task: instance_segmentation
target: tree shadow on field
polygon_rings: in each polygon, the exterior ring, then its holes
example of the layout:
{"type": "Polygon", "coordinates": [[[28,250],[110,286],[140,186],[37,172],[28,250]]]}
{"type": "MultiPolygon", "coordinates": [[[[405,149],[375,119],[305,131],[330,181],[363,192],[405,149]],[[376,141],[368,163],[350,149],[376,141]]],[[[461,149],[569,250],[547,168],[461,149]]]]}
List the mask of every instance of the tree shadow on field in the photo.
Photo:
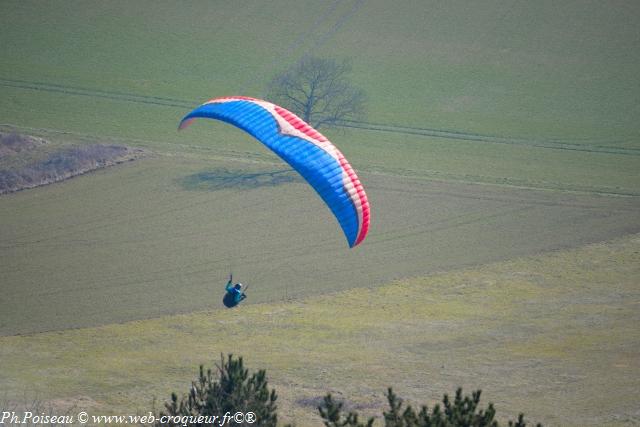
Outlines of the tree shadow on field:
{"type": "Polygon", "coordinates": [[[228,189],[252,189],[262,187],[274,187],[280,185],[303,181],[295,171],[291,169],[272,171],[251,172],[247,171],[222,169],[217,169],[189,175],[180,179],[179,183],[185,190],[214,191],[228,189]]]}

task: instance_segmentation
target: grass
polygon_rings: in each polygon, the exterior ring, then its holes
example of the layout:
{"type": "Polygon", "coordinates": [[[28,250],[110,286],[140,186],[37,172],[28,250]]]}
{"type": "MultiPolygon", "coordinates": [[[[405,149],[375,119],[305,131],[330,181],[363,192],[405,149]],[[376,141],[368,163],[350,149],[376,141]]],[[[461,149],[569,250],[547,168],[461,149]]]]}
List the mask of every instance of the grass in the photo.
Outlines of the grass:
{"type": "Polygon", "coordinates": [[[272,385],[278,390],[282,417],[304,425],[321,425],[309,402],[330,391],[366,413],[379,412],[387,385],[411,402],[434,402],[457,387],[483,389],[483,400],[495,402],[500,416],[513,418],[523,410],[529,419],[549,425],[625,425],[637,418],[634,391],[638,386],[638,354],[640,347],[637,283],[640,239],[637,235],[615,241],[403,281],[376,288],[359,288],[292,301],[247,305],[238,310],[208,311],[100,327],[0,338],[0,353],[5,367],[0,376],[6,392],[35,392],[44,400],[54,399],[87,402],[88,409],[95,413],[143,412],[150,408],[152,396],[163,402],[171,391],[185,392],[200,363],[211,367],[221,353],[241,354],[253,369],[266,368],[272,385]]]}
{"type": "Polygon", "coordinates": [[[267,368],[282,397],[285,416],[307,421],[314,408],[296,404],[298,398],[310,403],[330,389],[366,409],[380,406],[385,386],[398,383],[400,394],[413,401],[438,400],[443,392],[481,387],[506,416],[521,410],[547,424],[612,425],[636,422],[637,359],[637,237],[569,251],[565,250],[638,232],[639,146],[637,2],[528,2],[492,0],[471,6],[468,2],[412,1],[391,9],[384,0],[337,2],[278,2],[216,3],[57,1],[6,1],[0,2],[0,123],[3,128],[46,137],[54,148],[70,144],[115,143],[144,149],[151,154],[141,161],[0,199],[0,351],[2,388],[15,396],[27,391],[87,404],[99,412],[149,408],[151,394],[164,399],[171,390],[183,390],[199,363],[210,363],[221,352],[243,353],[251,366],[267,368]],[[362,176],[374,209],[371,233],[364,246],[349,252],[330,214],[306,186],[297,181],[275,179],[285,168],[276,158],[241,132],[223,124],[199,123],[179,135],[174,128],[190,106],[213,96],[241,93],[260,97],[271,76],[307,53],[353,59],[353,81],[369,93],[369,121],[394,131],[349,130],[327,132],[362,176]],[[229,269],[252,285],[250,301],[241,311],[221,311],[219,290],[229,269]],[[435,130],[447,138],[410,133],[401,126],[435,130]],[[460,139],[455,131],[480,138],[460,139]]]}
{"type": "Polygon", "coordinates": [[[275,185],[241,178],[256,176],[279,176],[283,165],[261,161],[225,159],[201,159],[202,154],[155,154],[136,162],[110,168],[60,184],[5,196],[1,200],[0,252],[5,266],[1,271],[0,334],[11,334],[80,327],[221,307],[221,292],[227,274],[232,269],[239,279],[254,285],[250,302],[264,302],[386,283],[399,277],[412,277],[544,251],[596,242],[638,230],[637,198],[598,196],[441,182],[381,174],[363,174],[375,213],[372,229],[366,245],[350,251],[333,218],[312,191],[300,180],[286,180],[275,185]],[[194,177],[214,177],[223,170],[243,179],[229,180],[221,187],[206,181],[193,184],[194,177]]]}
{"type": "MultiPolygon", "coordinates": [[[[375,122],[463,130],[516,137],[565,138],[586,142],[598,140],[626,146],[637,146],[637,87],[635,81],[640,59],[633,47],[638,43],[634,18],[640,13],[634,1],[619,2],[616,8],[574,0],[553,5],[494,0],[477,5],[409,2],[391,11],[382,0],[359,4],[355,2],[298,4],[287,0],[271,5],[251,1],[245,8],[203,2],[181,8],[170,2],[108,3],[66,2],[43,5],[36,2],[3,2],[1,78],[68,85],[106,91],[115,91],[183,99],[198,102],[213,96],[239,92],[260,97],[269,78],[307,52],[354,59],[354,80],[370,94],[370,119],[375,122]]],[[[118,118],[123,105],[115,104],[94,114],[87,124],[92,128],[111,117],[127,133],[147,122],[138,113],[118,118]]],[[[50,111],[46,103],[28,102],[30,112],[22,112],[10,123],[32,125],[50,111]]],[[[4,85],[2,115],[15,113],[12,103],[20,104],[25,89],[14,95],[4,85]]],[[[60,128],[61,121],[53,119],[45,127],[60,128]]],[[[64,120],[66,130],[81,130],[64,120]]]]}
{"type": "MultiPolygon", "coordinates": [[[[602,193],[637,195],[640,187],[640,177],[636,172],[640,167],[640,155],[635,150],[602,152],[602,146],[615,148],[615,144],[606,142],[579,143],[575,146],[541,146],[534,143],[504,143],[458,140],[364,130],[352,130],[345,132],[328,132],[328,136],[337,144],[359,171],[380,171],[431,178],[515,185],[526,187],[587,191],[602,193]]],[[[9,87],[9,97],[0,101],[9,104],[12,92],[22,100],[21,105],[8,105],[4,119],[10,123],[30,123],[29,127],[60,130],[58,123],[64,123],[63,129],[86,135],[92,135],[94,139],[109,138],[121,139],[126,144],[133,144],[161,152],[184,152],[185,145],[199,147],[212,153],[233,153],[237,156],[249,156],[271,161],[274,157],[267,154],[264,148],[236,129],[219,123],[199,123],[186,131],[177,133],[175,129],[180,118],[187,110],[174,107],[156,106],[106,99],[94,99],[82,96],[67,96],[60,106],[60,94],[31,92],[9,87]],[[42,115],[31,106],[39,103],[57,105],[62,110],[50,115],[42,115]],[[134,116],[138,124],[125,124],[134,116]],[[108,120],[104,120],[104,113],[108,113],[108,120]],[[31,117],[26,120],[23,113],[31,117]]],[[[23,133],[30,130],[22,127],[23,133]]]]}
{"type": "Polygon", "coordinates": [[[388,132],[361,131],[329,133],[358,170],[388,172],[429,178],[601,193],[637,195],[640,187],[636,79],[640,58],[631,47],[637,40],[633,19],[638,13],[636,2],[622,2],[615,8],[572,1],[554,5],[493,1],[477,6],[417,2],[389,10],[384,2],[350,3],[315,3],[295,8],[284,0],[280,6],[252,3],[242,10],[230,5],[197,4],[179,8],[172,3],[124,5],[67,1],[45,5],[27,2],[3,2],[0,27],[3,40],[0,69],[0,121],[22,128],[39,128],[139,141],[147,148],[175,152],[187,145],[264,158],[264,151],[236,130],[220,125],[203,125],[177,135],[174,127],[189,107],[212,96],[240,92],[259,97],[271,75],[306,52],[353,58],[355,71],[352,78],[369,93],[370,122],[496,135],[514,143],[468,141],[388,132]],[[147,104],[144,97],[181,99],[183,107],[147,104]],[[107,97],[125,93],[140,96],[134,101],[107,97]],[[279,10],[288,10],[285,19],[278,15],[279,26],[273,24],[279,10]],[[16,80],[28,83],[31,88],[13,86],[16,80]],[[520,144],[521,139],[539,144],[520,144]],[[557,147],[556,140],[570,145],[557,147]],[[603,147],[614,152],[598,152],[603,147]]]}

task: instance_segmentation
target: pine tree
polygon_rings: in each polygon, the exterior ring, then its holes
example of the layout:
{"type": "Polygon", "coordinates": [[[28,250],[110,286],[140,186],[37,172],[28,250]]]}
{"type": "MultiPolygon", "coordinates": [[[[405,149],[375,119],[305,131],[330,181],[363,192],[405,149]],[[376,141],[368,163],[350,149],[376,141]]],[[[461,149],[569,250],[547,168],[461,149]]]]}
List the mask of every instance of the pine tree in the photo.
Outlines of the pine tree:
{"type": "Polygon", "coordinates": [[[225,414],[233,415],[239,412],[243,414],[253,413],[256,417],[254,422],[231,423],[227,425],[246,425],[266,427],[275,427],[277,423],[277,395],[274,389],[269,390],[265,370],[260,370],[249,377],[249,372],[244,366],[242,357],[236,358],[229,354],[226,361],[221,355],[221,364],[216,366],[218,376],[214,376],[211,368],[205,372],[201,364],[198,379],[192,383],[190,391],[178,401],[177,393],[172,393],[170,402],[165,403],[165,410],[158,415],[156,425],[178,426],[184,423],[177,418],[171,418],[170,422],[161,423],[162,416],[179,417],[190,417],[181,420],[188,420],[188,425],[195,426],[211,425],[210,418],[202,422],[197,422],[198,416],[209,417],[221,417],[225,414]]]}
{"type": "Polygon", "coordinates": [[[341,410],[342,412],[343,403],[334,400],[331,394],[327,394],[324,398],[323,404],[318,407],[320,414],[324,421],[325,426],[330,427],[372,427],[375,418],[370,418],[366,424],[363,424],[358,421],[358,414],[354,412],[349,412],[343,420],[341,410]]]}
{"type": "MultiPolygon", "coordinates": [[[[491,402],[486,409],[479,408],[481,391],[477,390],[470,396],[463,396],[461,387],[457,389],[453,402],[446,393],[443,398],[443,409],[437,403],[431,411],[425,404],[418,413],[409,405],[403,408],[403,401],[389,388],[387,392],[387,398],[389,406],[389,410],[383,413],[385,427],[500,427],[495,418],[496,411],[491,402]]],[[[326,427],[364,427],[366,426],[358,423],[358,414],[350,411],[345,418],[342,413],[342,403],[335,401],[329,393],[325,398],[323,404],[318,409],[326,427]]],[[[516,422],[509,421],[509,427],[527,427],[522,413],[516,422]]],[[[371,418],[366,427],[371,427],[375,419],[371,418]]],[[[539,423],[537,427],[543,427],[539,423]]]]}
{"type": "MultiPolygon", "coordinates": [[[[250,375],[244,366],[242,357],[236,358],[229,354],[226,360],[222,355],[220,364],[216,366],[216,374],[210,369],[205,372],[204,367],[200,366],[198,378],[192,382],[189,392],[180,399],[176,393],[172,393],[170,401],[165,403],[164,411],[156,416],[156,426],[206,426],[215,425],[277,427],[277,395],[274,389],[269,391],[265,369],[250,375]],[[241,420],[221,418],[228,414],[232,416],[237,413],[244,414],[252,413],[254,418],[241,420]]],[[[424,404],[417,413],[411,405],[407,405],[389,388],[386,395],[389,407],[388,411],[383,412],[384,427],[499,427],[499,422],[495,420],[496,410],[490,402],[486,408],[481,408],[480,401],[481,391],[477,390],[470,395],[463,396],[461,387],[457,389],[453,400],[445,394],[441,404],[436,404],[431,410],[424,404]]],[[[359,421],[359,415],[356,411],[343,412],[343,403],[335,400],[331,394],[327,394],[318,409],[325,426],[330,427],[373,427],[376,418],[370,418],[365,422],[359,421]]],[[[526,427],[523,414],[519,414],[517,421],[508,421],[508,427],[526,427]]]]}

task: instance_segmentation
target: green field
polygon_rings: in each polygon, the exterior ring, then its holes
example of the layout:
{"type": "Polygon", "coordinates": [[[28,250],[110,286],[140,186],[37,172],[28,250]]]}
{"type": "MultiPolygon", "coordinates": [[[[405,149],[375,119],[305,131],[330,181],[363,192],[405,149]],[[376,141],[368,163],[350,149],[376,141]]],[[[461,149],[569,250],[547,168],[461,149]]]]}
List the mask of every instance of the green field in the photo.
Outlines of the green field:
{"type": "Polygon", "coordinates": [[[384,0],[235,2],[108,1],[4,1],[0,3],[0,130],[44,137],[52,150],[71,144],[114,143],[146,150],[144,158],[46,187],[0,196],[0,384],[11,399],[24,393],[40,393],[57,407],[86,398],[96,410],[147,408],[152,395],[161,398],[188,381],[198,365],[226,351],[245,354],[251,366],[268,368],[282,394],[286,416],[306,420],[313,409],[296,403],[296,396],[313,399],[333,389],[371,409],[378,406],[385,387],[398,379],[401,396],[433,400],[457,387],[480,388],[510,416],[521,409],[549,425],[595,425],[639,422],[629,395],[638,388],[637,281],[637,234],[640,230],[640,43],[638,2],[544,1],[407,1],[393,7],[384,0]],[[222,123],[200,122],[178,134],[178,120],[198,103],[215,96],[237,94],[262,97],[271,77],[307,54],[353,60],[353,82],[368,93],[366,121],[325,132],[355,167],[367,190],[373,214],[369,238],[350,251],[333,217],[312,190],[270,152],[240,131],[222,123]],[[243,310],[223,312],[220,292],[229,271],[252,288],[243,310]],[[236,321],[251,338],[238,344],[224,326],[236,321]],[[314,326],[326,320],[328,332],[314,326]]]}
{"type": "MultiPolygon", "coordinates": [[[[386,1],[304,2],[280,0],[276,3],[250,2],[243,8],[230,3],[196,2],[181,7],[171,2],[89,2],[83,1],[33,2],[5,1],[2,5],[0,78],[178,99],[196,102],[216,95],[240,93],[261,95],[270,76],[306,53],[353,58],[355,70],[354,79],[370,94],[370,120],[381,123],[452,129],[517,137],[560,138],[590,143],[600,141],[616,145],[633,145],[638,133],[637,73],[639,65],[637,22],[640,7],[636,1],[617,1],[616,6],[579,0],[561,2],[489,0],[469,6],[468,2],[408,1],[392,9],[386,1]]],[[[65,121],[65,128],[94,132],[98,121],[109,131],[168,137],[160,126],[135,114],[118,121],[113,115],[129,107],[120,105],[102,108],[98,104],[92,109],[77,107],[64,113],[76,116],[75,123],[65,121]],[[112,120],[103,120],[105,108],[112,120]]],[[[5,120],[60,127],[58,118],[43,114],[44,108],[35,109],[21,90],[18,95],[9,92],[2,97],[5,120]]]]}
{"type": "Polygon", "coordinates": [[[57,185],[9,195],[0,200],[0,216],[11,219],[11,227],[3,227],[0,254],[6,263],[0,276],[3,285],[1,334],[9,334],[87,326],[175,313],[222,308],[220,292],[230,269],[241,280],[252,284],[251,302],[263,302],[385,283],[396,278],[411,277],[548,250],[579,245],[640,231],[640,207],[637,198],[599,196],[435,181],[372,173],[362,173],[374,211],[373,228],[366,245],[350,251],[331,215],[309,187],[293,177],[287,182],[244,189],[239,181],[230,188],[216,188],[216,171],[224,170],[232,176],[248,176],[252,172],[282,170],[281,165],[163,155],[109,169],[57,185]]]}
{"type": "Polygon", "coordinates": [[[8,396],[35,396],[60,408],[75,406],[95,414],[147,412],[156,397],[158,406],[169,397],[171,391],[186,392],[199,364],[212,366],[222,353],[243,354],[249,367],[267,369],[271,385],[277,389],[281,416],[303,426],[322,425],[312,403],[329,391],[365,413],[381,413],[386,387],[392,384],[399,394],[413,403],[434,402],[461,385],[468,391],[482,387],[484,402],[493,401],[502,417],[514,418],[522,410],[529,420],[563,426],[622,426],[638,424],[637,394],[640,345],[639,316],[640,235],[613,242],[482,266],[371,288],[363,288],[296,300],[245,306],[242,310],[223,310],[27,336],[0,337],[0,382],[8,396]]]}

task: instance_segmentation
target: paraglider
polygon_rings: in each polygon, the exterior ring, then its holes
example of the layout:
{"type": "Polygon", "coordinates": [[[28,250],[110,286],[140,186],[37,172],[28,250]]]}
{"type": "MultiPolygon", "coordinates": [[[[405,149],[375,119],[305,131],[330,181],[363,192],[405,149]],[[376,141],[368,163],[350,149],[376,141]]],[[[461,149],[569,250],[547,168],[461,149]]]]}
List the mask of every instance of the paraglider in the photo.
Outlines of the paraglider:
{"type": "Polygon", "coordinates": [[[223,299],[223,303],[226,307],[231,308],[236,306],[245,299],[247,298],[246,293],[247,286],[243,290],[243,285],[240,283],[233,284],[233,277],[230,273],[229,279],[227,283],[225,288],[226,292],[223,299]]]}
{"type": "Polygon", "coordinates": [[[189,113],[180,122],[179,129],[183,129],[190,125],[196,118],[207,118],[220,120],[231,124],[245,131],[269,148],[292,167],[311,185],[333,213],[340,225],[350,247],[354,247],[362,242],[368,233],[370,218],[370,208],[366,193],[355,172],[344,156],[328,139],[297,116],[284,108],[269,102],[253,98],[237,96],[216,98],[206,102],[189,113]]]}

